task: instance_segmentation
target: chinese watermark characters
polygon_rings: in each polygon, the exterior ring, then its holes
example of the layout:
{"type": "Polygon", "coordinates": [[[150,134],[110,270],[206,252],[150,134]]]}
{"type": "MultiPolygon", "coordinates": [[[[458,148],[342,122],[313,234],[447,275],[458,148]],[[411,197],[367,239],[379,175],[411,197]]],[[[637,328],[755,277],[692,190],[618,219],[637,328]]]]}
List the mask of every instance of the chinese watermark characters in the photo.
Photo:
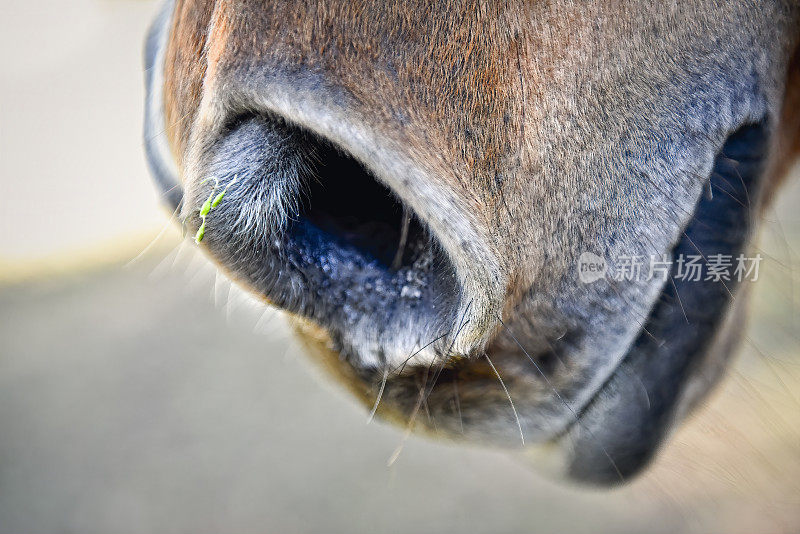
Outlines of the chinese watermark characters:
{"type": "Polygon", "coordinates": [[[759,267],[762,260],[761,253],[754,256],[717,254],[707,255],[687,255],[681,254],[672,259],[666,254],[646,256],[642,255],[622,255],[617,257],[616,261],[608,262],[603,258],[590,252],[584,252],[580,257],[578,263],[578,277],[582,283],[591,283],[603,278],[619,281],[650,281],[654,279],[665,281],[671,276],[674,281],[695,282],[730,282],[757,281],[759,276],[759,267]]]}

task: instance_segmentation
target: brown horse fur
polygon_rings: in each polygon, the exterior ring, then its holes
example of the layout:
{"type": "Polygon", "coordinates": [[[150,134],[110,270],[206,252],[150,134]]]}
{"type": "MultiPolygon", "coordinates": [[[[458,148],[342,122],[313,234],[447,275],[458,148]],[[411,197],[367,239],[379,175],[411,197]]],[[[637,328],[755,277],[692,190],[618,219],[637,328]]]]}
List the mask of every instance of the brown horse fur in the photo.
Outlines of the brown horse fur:
{"type": "MultiPolygon", "coordinates": [[[[791,0],[584,1],[339,1],[176,0],[168,3],[152,34],[151,130],[166,133],[161,154],[183,191],[182,218],[191,229],[198,225],[197,212],[214,184],[235,180],[224,203],[209,215],[204,247],[221,268],[250,290],[301,319],[299,328],[322,363],[370,407],[380,395],[378,415],[420,431],[506,446],[556,443],[563,456],[563,469],[574,478],[605,483],[627,478],[645,464],[671,427],[714,383],[732,350],[745,299],[733,295],[725,308],[688,310],[687,323],[705,325],[683,346],[679,328],[655,343],[647,337],[668,283],[661,280],[580,282],[574,270],[582,252],[606,258],[671,253],[682,242],[732,134],[748,125],[760,125],[762,163],[742,214],[745,250],[762,209],[800,150],[800,6],[791,0]],[[409,264],[399,272],[428,279],[411,288],[391,282],[364,289],[370,266],[340,262],[327,266],[338,296],[334,300],[308,288],[319,279],[283,256],[290,223],[302,207],[310,177],[332,187],[348,187],[344,179],[322,173],[329,146],[357,162],[423,225],[431,250],[418,255],[446,266],[437,271],[409,264]]],[[[723,227],[712,242],[733,239],[723,227]]]]}

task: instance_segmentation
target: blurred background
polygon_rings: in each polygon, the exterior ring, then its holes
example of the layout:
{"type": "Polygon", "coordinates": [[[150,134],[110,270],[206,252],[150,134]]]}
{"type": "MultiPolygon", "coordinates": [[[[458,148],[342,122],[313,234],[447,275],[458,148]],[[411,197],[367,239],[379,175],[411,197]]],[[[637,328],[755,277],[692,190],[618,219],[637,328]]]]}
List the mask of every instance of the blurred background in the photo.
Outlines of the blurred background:
{"type": "Polygon", "coordinates": [[[759,249],[765,257],[753,300],[751,323],[737,365],[704,409],[683,426],[649,472],[626,487],[610,491],[587,490],[548,481],[520,459],[504,453],[409,438],[396,464],[386,466],[403,433],[378,422],[366,425],[366,411],[316,374],[289,336],[284,319],[247,301],[194,252],[159,206],[144,163],[141,140],[142,90],[141,42],[157,4],[146,0],[0,0],[0,380],[0,533],[93,533],[494,532],[800,532],[800,321],[797,315],[800,171],[765,218],[759,249]]]}

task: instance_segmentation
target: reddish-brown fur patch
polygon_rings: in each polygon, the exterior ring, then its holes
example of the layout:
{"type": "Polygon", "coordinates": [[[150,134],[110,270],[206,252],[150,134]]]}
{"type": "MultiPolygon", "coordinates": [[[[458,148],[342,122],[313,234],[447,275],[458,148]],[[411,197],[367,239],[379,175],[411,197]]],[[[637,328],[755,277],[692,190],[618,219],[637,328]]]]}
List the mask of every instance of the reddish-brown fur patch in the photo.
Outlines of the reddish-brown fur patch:
{"type": "Polygon", "coordinates": [[[800,154],[800,46],[795,51],[789,64],[787,75],[786,89],[778,134],[776,153],[769,184],[766,193],[769,200],[774,196],[800,154]]]}
{"type": "Polygon", "coordinates": [[[175,8],[169,42],[166,52],[165,65],[165,118],[168,137],[176,154],[183,154],[194,118],[202,95],[202,85],[206,74],[207,64],[205,51],[210,18],[215,4],[209,1],[187,0],[177,0],[175,8]]]}

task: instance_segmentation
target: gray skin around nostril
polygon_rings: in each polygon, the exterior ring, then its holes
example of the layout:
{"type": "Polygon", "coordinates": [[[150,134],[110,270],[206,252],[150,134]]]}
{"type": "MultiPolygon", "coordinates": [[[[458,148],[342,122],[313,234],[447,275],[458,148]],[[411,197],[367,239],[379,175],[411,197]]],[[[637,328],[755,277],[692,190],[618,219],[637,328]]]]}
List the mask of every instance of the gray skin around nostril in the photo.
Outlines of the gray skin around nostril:
{"type": "MultiPolygon", "coordinates": [[[[257,236],[266,241],[279,238],[292,218],[296,219],[301,202],[301,190],[303,183],[313,175],[313,161],[316,156],[314,145],[304,142],[302,134],[285,126],[282,122],[269,120],[261,117],[250,117],[240,122],[234,122],[227,133],[209,150],[209,161],[202,178],[203,184],[195,189],[195,197],[186,204],[193,210],[189,215],[193,220],[198,198],[202,198],[215,187],[228,187],[225,203],[236,209],[215,209],[213,216],[209,218],[215,226],[229,229],[238,234],[257,236]]],[[[228,235],[229,239],[237,236],[228,235]]]]}
{"type": "Polygon", "coordinates": [[[327,327],[338,349],[372,367],[401,359],[429,341],[450,331],[458,306],[460,293],[454,268],[435,240],[412,213],[359,162],[331,143],[269,115],[248,115],[229,122],[194,165],[200,171],[187,187],[184,213],[187,226],[193,233],[204,222],[200,243],[229,274],[277,306],[327,327]],[[210,210],[202,207],[224,191],[224,197],[210,210]],[[401,325],[395,329],[386,329],[389,324],[401,325]]]}

